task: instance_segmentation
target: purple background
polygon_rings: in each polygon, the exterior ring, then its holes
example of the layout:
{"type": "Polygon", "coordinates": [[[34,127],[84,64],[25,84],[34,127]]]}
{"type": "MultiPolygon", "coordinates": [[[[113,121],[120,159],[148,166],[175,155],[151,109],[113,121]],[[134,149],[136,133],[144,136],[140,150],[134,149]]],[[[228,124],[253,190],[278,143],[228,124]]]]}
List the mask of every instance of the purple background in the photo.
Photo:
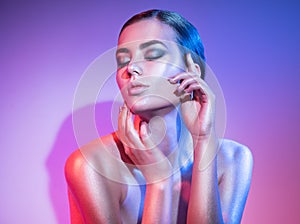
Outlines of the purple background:
{"type": "MultiPolygon", "coordinates": [[[[71,116],[73,96],[77,84],[86,67],[99,55],[116,45],[118,31],[125,20],[137,12],[152,8],[159,8],[177,11],[193,23],[198,29],[205,45],[208,62],[217,76],[224,92],[227,108],[227,124],[226,137],[236,140],[249,146],[255,158],[253,180],[242,223],[300,223],[299,209],[300,167],[299,137],[300,79],[300,2],[284,1],[257,2],[219,1],[212,3],[202,3],[198,1],[139,1],[55,1],[0,1],[0,55],[1,127],[0,144],[1,148],[0,223],[69,223],[69,218],[66,189],[63,174],[63,167],[66,157],[77,147],[72,128],[71,116]]],[[[102,99],[96,107],[101,117],[109,117],[110,102],[102,99]]],[[[111,130],[110,119],[102,120],[103,133],[111,130]]]]}

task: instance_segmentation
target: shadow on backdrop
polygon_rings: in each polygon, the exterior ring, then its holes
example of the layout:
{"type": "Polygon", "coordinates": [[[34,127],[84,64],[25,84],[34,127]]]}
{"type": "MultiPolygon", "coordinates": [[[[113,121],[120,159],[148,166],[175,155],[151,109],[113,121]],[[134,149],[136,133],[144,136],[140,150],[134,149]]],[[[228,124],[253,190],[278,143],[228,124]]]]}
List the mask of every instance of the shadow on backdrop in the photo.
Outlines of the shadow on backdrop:
{"type": "MultiPolygon", "coordinates": [[[[50,152],[45,163],[48,172],[49,178],[49,195],[53,208],[55,212],[57,223],[62,224],[70,223],[70,217],[67,193],[67,186],[65,181],[64,172],[64,165],[66,160],[71,153],[79,147],[76,141],[73,130],[72,119],[72,113],[64,120],[58,132],[56,139],[50,152]]],[[[114,102],[109,101],[103,102],[95,104],[95,118],[86,117],[89,119],[95,119],[95,120],[99,135],[100,136],[106,135],[113,132],[113,127],[111,119],[111,109],[114,102]]],[[[92,109],[94,109],[94,104],[75,111],[76,116],[79,115],[82,117],[86,114],[92,109]]],[[[88,139],[86,143],[87,143],[94,139],[88,139]]],[[[88,138],[88,133],[86,133],[86,137],[88,138]]]]}

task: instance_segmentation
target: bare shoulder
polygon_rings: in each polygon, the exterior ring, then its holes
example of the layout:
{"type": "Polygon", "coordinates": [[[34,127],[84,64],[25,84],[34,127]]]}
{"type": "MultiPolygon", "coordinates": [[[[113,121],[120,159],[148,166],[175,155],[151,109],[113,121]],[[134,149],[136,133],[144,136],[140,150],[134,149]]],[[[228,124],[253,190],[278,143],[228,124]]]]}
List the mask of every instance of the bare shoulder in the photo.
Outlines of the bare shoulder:
{"type": "Polygon", "coordinates": [[[252,176],[253,160],[252,153],[248,147],[233,140],[223,139],[218,153],[217,160],[219,180],[219,186],[220,198],[222,202],[222,212],[227,221],[231,223],[240,223],[250,188],[252,176]]]}
{"type": "Polygon", "coordinates": [[[124,188],[120,183],[122,175],[121,169],[118,169],[119,159],[118,148],[115,144],[112,136],[108,135],[99,139],[97,139],[81,147],[70,155],[66,161],[65,166],[65,175],[68,185],[69,198],[71,214],[71,220],[77,223],[79,219],[86,221],[83,223],[107,223],[111,220],[114,223],[120,223],[120,216],[116,216],[114,211],[120,208],[119,207],[120,201],[122,201],[124,197],[124,188]]]}
{"type": "Polygon", "coordinates": [[[67,159],[65,165],[65,175],[68,182],[79,179],[75,177],[85,172],[95,172],[101,174],[105,174],[103,170],[109,170],[109,167],[113,166],[114,163],[110,163],[109,161],[114,160],[118,160],[120,156],[116,145],[111,134],[106,136],[102,137],[91,142],[81,147],[72,153],[67,159]]]}
{"type": "Polygon", "coordinates": [[[232,140],[226,139],[222,139],[220,147],[218,154],[218,165],[220,173],[224,173],[228,170],[234,171],[235,170],[237,172],[246,174],[246,176],[251,176],[253,164],[253,157],[250,149],[246,146],[242,144],[232,140]]]}
{"type": "Polygon", "coordinates": [[[66,179],[69,184],[77,180],[79,175],[84,176],[92,176],[98,179],[105,179],[110,182],[112,181],[118,183],[125,183],[134,181],[131,171],[127,165],[129,161],[124,160],[124,154],[121,148],[120,143],[115,134],[111,134],[95,140],[81,147],[70,155],[65,164],[65,175],[66,179]]]}
{"type": "Polygon", "coordinates": [[[85,160],[81,153],[79,149],[75,151],[67,158],[67,159],[65,163],[65,175],[66,179],[69,184],[72,183],[76,174],[79,171],[84,168],[85,164],[86,166],[85,160]]]}
{"type": "Polygon", "coordinates": [[[251,150],[246,146],[242,144],[232,140],[226,139],[222,139],[221,141],[220,150],[218,155],[226,161],[224,162],[237,162],[241,160],[250,162],[253,160],[251,150]]]}

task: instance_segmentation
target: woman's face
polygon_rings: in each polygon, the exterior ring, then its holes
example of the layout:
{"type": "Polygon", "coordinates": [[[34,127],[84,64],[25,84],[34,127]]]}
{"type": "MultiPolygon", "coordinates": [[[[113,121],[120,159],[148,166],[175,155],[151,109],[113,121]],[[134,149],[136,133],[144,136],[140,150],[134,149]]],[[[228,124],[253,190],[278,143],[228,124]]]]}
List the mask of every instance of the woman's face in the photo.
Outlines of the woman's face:
{"type": "Polygon", "coordinates": [[[133,113],[140,114],[155,112],[173,107],[179,105],[180,99],[176,91],[177,84],[171,84],[167,79],[185,70],[185,66],[183,57],[176,42],[176,35],[172,28],[155,19],[148,19],[130,25],[124,29],[119,38],[118,44],[118,48],[116,52],[116,58],[118,66],[117,75],[116,79],[124,100],[133,113]]]}

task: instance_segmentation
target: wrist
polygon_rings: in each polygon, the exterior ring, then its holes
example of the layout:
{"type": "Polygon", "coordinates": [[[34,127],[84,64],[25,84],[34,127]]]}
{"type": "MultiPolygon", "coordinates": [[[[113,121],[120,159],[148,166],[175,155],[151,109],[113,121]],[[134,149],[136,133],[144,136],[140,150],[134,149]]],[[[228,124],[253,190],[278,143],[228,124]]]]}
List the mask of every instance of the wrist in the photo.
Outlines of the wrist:
{"type": "Polygon", "coordinates": [[[218,152],[219,146],[219,140],[216,135],[209,135],[211,136],[193,138],[194,148],[194,160],[197,165],[199,170],[204,170],[215,158],[218,152]]]}
{"type": "Polygon", "coordinates": [[[155,190],[163,192],[164,191],[168,191],[173,185],[173,179],[171,175],[170,177],[160,180],[159,181],[148,184],[148,187],[152,189],[156,189],[155,190]]]}
{"type": "Polygon", "coordinates": [[[215,132],[213,131],[212,130],[209,134],[197,135],[193,135],[192,133],[192,139],[194,146],[194,147],[199,145],[203,145],[209,143],[213,143],[218,144],[218,138],[215,132]]]}
{"type": "Polygon", "coordinates": [[[170,163],[166,157],[164,160],[157,163],[155,163],[147,165],[138,166],[138,167],[141,171],[145,179],[147,184],[155,184],[159,185],[159,184],[163,185],[164,184],[168,184],[172,179],[173,173],[173,169],[170,163]]]}

